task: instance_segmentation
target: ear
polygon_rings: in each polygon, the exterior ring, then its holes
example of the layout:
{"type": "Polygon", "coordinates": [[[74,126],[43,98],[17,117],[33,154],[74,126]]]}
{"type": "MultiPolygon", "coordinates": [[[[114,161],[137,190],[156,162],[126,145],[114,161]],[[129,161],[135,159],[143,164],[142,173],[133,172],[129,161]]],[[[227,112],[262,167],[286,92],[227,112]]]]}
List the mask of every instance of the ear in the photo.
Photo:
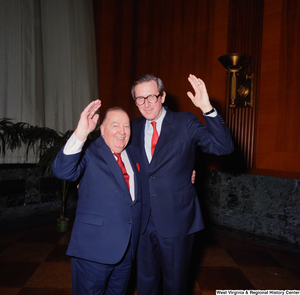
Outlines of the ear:
{"type": "Polygon", "coordinates": [[[104,132],[104,127],[102,123],[100,126],[100,130],[101,136],[102,136],[104,132]]]}
{"type": "Polygon", "coordinates": [[[161,96],[161,102],[164,103],[166,95],[166,94],[165,90],[161,96]]]}

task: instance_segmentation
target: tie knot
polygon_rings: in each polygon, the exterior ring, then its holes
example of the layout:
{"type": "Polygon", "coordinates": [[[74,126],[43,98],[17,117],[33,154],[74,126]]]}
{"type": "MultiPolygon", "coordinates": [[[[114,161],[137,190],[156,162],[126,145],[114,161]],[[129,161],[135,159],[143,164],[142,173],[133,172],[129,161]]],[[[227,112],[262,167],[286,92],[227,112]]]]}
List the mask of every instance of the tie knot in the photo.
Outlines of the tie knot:
{"type": "Polygon", "coordinates": [[[154,129],[156,128],[157,121],[156,123],[156,121],[152,121],[151,123],[154,129]]]}
{"type": "Polygon", "coordinates": [[[119,159],[121,157],[121,153],[112,153],[119,159]]]}

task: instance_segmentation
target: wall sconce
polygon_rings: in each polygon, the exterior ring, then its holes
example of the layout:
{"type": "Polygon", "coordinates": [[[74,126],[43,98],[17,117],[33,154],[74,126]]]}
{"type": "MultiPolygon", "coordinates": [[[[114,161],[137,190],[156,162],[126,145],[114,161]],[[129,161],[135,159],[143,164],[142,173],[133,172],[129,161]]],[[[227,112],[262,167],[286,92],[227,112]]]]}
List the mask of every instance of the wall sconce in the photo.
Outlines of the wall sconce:
{"type": "Polygon", "coordinates": [[[218,58],[219,62],[224,66],[225,70],[229,73],[230,77],[230,107],[233,114],[235,109],[236,108],[242,108],[253,107],[253,74],[241,74],[240,72],[249,65],[252,60],[251,56],[244,54],[233,53],[231,54],[224,55],[218,58]]]}

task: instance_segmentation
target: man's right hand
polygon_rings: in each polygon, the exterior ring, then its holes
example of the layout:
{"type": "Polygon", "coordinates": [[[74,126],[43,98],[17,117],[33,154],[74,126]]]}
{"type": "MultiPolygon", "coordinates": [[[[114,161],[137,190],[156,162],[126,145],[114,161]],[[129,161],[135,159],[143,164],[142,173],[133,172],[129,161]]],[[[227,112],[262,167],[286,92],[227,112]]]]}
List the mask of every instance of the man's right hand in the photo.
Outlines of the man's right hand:
{"type": "Polygon", "coordinates": [[[94,130],[97,124],[97,122],[99,118],[99,114],[95,114],[98,109],[99,109],[101,105],[101,101],[99,99],[90,103],[83,111],[80,116],[80,120],[79,121],[76,129],[74,133],[77,139],[83,142],[87,139],[88,134],[94,130]]]}
{"type": "Polygon", "coordinates": [[[196,176],[196,172],[197,171],[193,170],[191,178],[191,183],[194,184],[195,182],[196,176]]]}

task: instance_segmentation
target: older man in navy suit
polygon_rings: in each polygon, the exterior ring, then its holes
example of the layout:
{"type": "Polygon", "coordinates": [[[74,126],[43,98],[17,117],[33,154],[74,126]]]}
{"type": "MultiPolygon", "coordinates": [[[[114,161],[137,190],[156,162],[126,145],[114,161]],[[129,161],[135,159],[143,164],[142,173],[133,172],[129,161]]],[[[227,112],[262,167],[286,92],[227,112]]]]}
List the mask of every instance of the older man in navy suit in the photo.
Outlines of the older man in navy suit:
{"type": "Polygon", "coordinates": [[[158,294],[159,279],[162,272],[164,294],[173,295],[183,295],[186,291],[187,275],[195,233],[204,227],[198,199],[195,189],[191,182],[191,176],[195,160],[195,147],[199,146],[204,152],[219,155],[230,154],[233,150],[233,145],[230,133],[223,121],[211,104],[203,81],[193,75],[189,75],[188,79],[196,94],[187,93],[195,106],[201,109],[204,115],[206,125],[202,124],[192,113],[185,112],[175,113],[163,107],[166,95],[162,81],[151,75],[144,75],[137,79],[132,85],[132,96],[143,117],[138,118],[132,122],[132,133],[131,144],[135,149],[141,169],[143,198],[141,234],[137,254],[137,295],[147,294],[152,295],[158,294]]]}
{"type": "Polygon", "coordinates": [[[70,181],[80,180],[78,193],[79,193],[76,215],[67,254],[71,256],[73,294],[81,295],[90,294],[125,294],[130,275],[132,263],[137,244],[140,229],[141,201],[141,192],[139,182],[139,164],[135,161],[132,147],[126,147],[130,137],[130,122],[127,113],[119,108],[111,108],[105,114],[100,128],[101,136],[93,142],[89,143],[85,142],[89,133],[95,129],[99,116],[96,112],[102,104],[97,100],[88,105],[81,114],[79,122],[75,131],[66,144],[58,154],[52,166],[54,175],[59,178],[70,181]]]}

